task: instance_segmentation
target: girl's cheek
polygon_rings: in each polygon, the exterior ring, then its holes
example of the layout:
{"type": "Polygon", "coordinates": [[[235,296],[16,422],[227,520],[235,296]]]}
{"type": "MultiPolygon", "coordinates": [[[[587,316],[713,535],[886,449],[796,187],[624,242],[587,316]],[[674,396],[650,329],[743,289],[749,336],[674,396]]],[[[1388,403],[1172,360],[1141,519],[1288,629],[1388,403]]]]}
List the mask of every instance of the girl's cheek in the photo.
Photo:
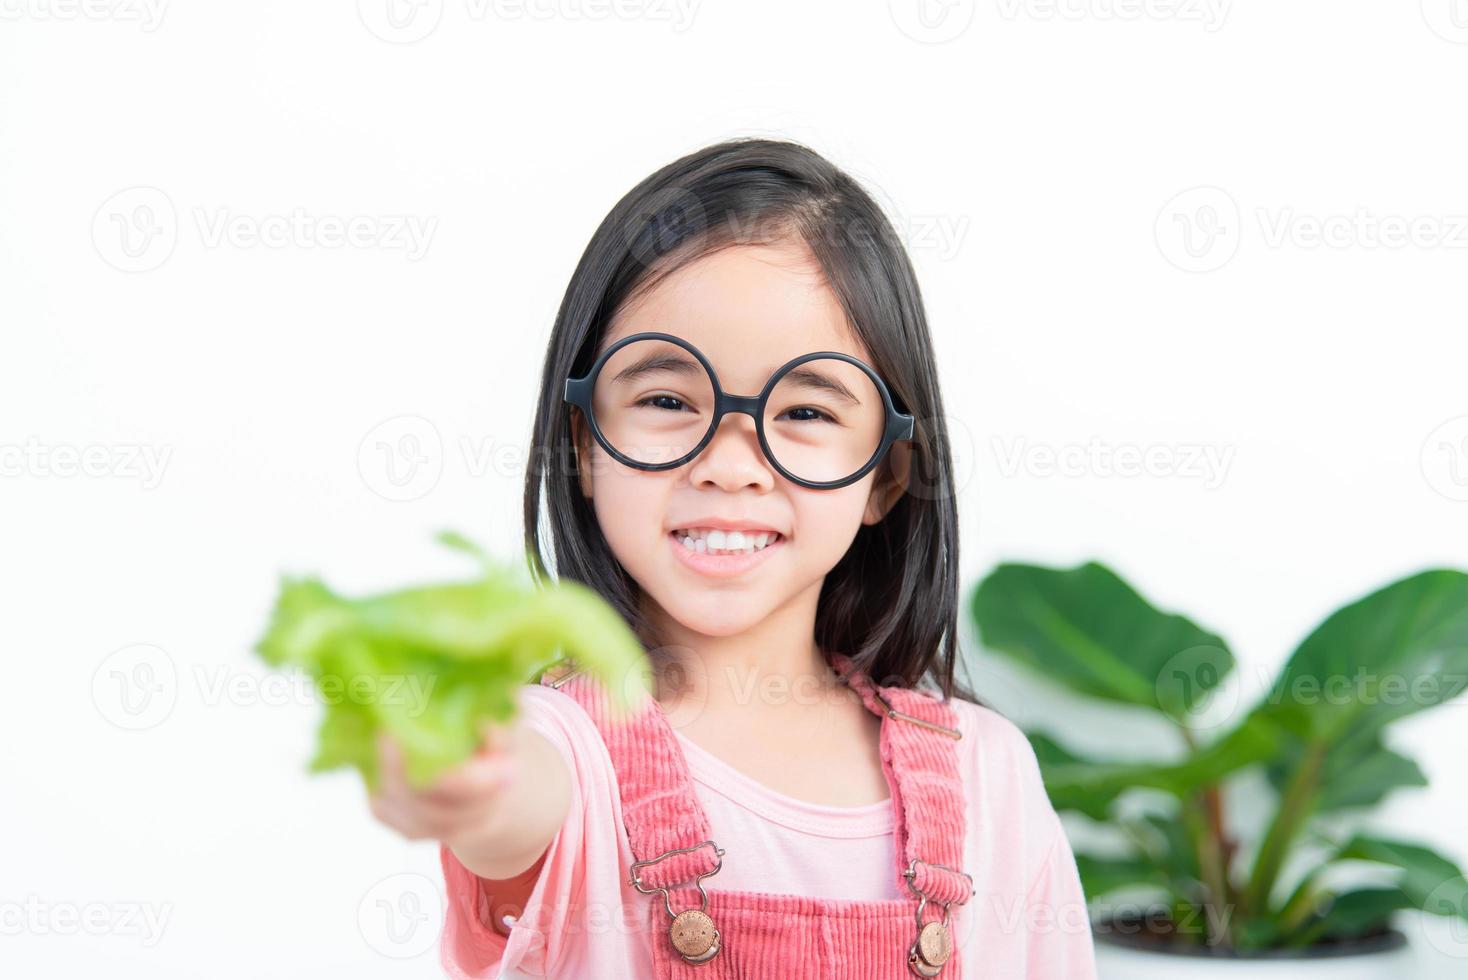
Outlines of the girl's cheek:
{"type": "Polygon", "coordinates": [[[619,467],[621,474],[609,472],[598,482],[593,500],[593,507],[603,532],[617,557],[630,570],[641,563],[634,549],[651,547],[650,542],[660,542],[666,515],[666,481],[641,479],[645,474],[635,470],[636,477],[627,476],[628,468],[619,467]]]}

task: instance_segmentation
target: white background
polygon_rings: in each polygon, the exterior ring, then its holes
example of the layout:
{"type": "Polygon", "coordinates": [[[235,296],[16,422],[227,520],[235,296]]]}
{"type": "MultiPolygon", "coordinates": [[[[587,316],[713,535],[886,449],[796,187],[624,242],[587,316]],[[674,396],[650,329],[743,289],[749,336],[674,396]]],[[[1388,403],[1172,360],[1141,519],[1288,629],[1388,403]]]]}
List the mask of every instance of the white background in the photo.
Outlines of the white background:
{"type": "MultiPolygon", "coordinates": [[[[807,142],[866,183],[898,223],[920,273],[962,474],[963,572],[970,585],[999,560],[1107,561],[1155,601],[1223,633],[1239,656],[1245,700],[1307,631],[1338,605],[1422,567],[1463,565],[1468,549],[1468,199],[1462,93],[1468,88],[1468,3],[1452,2],[1105,0],[830,3],[626,0],[615,9],[554,0],[515,6],[431,0],[392,26],[384,0],[327,4],[0,0],[0,446],[0,604],[6,636],[0,740],[0,902],[52,914],[0,934],[0,974],[30,977],[379,977],[435,975],[436,848],[403,842],[371,820],[355,775],[305,776],[317,710],[300,690],[269,688],[252,653],[281,571],[316,572],[347,593],[470,571],[430,535],[453,526],[505,553],[518,547],[522,460],[545,342],[568,276],[596,224],[636,180],[685,152],[731,135],[777,135],[807,142]],[[1088,448],[1158,447],[1161,470],[1130,477],[1089,461],[1074,473],[1046,469],[1043,454],[1088,448]],[[379,898],[408,913],[415,893],[426,925],[387,938],[379,898]],[[352,219],[362,242],[328,247],[311,230],[352,219]],[[66,908],[98,917],[95,934],[66,923],[66,908]],[[1408,243],[1381,244],[1391,223],[1412,224],[1408,243]],[[1204,449],[1227,463],[1209,473],[1187,461],[1204,449]],[[160,937],[130,917],[140,909],[164,918],[160,937]]],[[[1463,703],[1397,726],[1392,743],[1419,759],[1433,786],[1398,795],[1374,823],[1467,862],[1463,703]]],[[[988,670],[990,699],[1021,721],[1044,711],[1007,673],[988,670]]]]}

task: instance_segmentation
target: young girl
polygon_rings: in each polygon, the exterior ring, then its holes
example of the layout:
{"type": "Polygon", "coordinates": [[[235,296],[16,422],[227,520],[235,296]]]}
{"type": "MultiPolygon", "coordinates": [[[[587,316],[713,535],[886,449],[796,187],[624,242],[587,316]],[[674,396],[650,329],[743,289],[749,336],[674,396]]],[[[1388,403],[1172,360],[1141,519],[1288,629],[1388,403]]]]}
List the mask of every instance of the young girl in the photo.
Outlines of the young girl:
{"type": "Polygon", "coordinates": [[[851,178],[805,146],[746,138],[698,150],[648,177],[619,202],[596,231],[565,293],[544,365],[523,514],[534,571],[583,581],[617,607],[645,642],[654,671],[654,696],[630,720],[609,714],[604,690],[586,673],[561,671],[521,690],[517,721],[487,733],[487,749],[426,791],[408,789],[393,744],[382,743],[385,778],[373,812],[409,837],[438,839],[449,900],[440,954],[453,978],[888,978],[920,976],[1086,980],[1094,975],[1090,934],[1075,863],[1025,737],[956,680],[959,567],[955,501],[936,361],[912,267],[879,207],[851,178]]]}

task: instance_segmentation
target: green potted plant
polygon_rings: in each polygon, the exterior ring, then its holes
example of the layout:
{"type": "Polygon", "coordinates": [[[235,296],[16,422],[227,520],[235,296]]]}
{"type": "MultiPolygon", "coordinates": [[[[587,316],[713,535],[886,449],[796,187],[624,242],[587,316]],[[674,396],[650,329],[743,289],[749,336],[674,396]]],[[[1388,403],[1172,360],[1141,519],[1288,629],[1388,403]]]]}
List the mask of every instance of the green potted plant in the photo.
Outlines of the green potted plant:
{"type": "Polygon", "coordinates": [[[1302,641],[1272,683],[1251,705],[1241,698],[1234,657],[1223,638],[1182,616],[1160,611],[1103,564],[1089,563],[1068,569],[1002,563],[973,589],[969,607],[983,647],[1021,665],[1020,675],[1126,712],[1139,713],[1160,737],[1106,759],[1078,746],[1077,732],[1059,717],[1026,726],[1055,808],[1084,816],[1076,858],[1091,908],[1103,973],[1135,980],[1152,976],[1263,977],[1266,963],[1289,957],[1291,975],[1381,976],[1393,957],[1407,956],[1394,916],[1407,908],[1468,919],[1468,885],[1456,865],[1424,845],[1365,830],[1362,816],[1396,789],[1426,785],[1418,765],[1385,744],[1382,730],[1402,717],[1450,701],[1468,687],[1468,573],[1431,570],[1395,582],[1334,612],[1302,641]],[[1256,804],[1258,819],[1240,817],[1241,802],[1256,804]]]}

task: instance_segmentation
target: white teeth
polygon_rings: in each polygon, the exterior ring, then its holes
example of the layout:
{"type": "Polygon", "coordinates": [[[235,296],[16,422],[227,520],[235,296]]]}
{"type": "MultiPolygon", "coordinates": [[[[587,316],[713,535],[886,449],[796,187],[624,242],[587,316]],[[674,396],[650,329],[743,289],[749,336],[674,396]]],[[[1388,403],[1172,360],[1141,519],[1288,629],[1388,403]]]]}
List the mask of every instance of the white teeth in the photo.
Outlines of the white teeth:
{"type": "Polygon", "coordinates": [[[688,528],[677,530],[674,534],[684,547],[699,553],[738,553],[751,554],[762,549],[779,538],[775,532],[758,532],[733,530],[688,528]]]}

